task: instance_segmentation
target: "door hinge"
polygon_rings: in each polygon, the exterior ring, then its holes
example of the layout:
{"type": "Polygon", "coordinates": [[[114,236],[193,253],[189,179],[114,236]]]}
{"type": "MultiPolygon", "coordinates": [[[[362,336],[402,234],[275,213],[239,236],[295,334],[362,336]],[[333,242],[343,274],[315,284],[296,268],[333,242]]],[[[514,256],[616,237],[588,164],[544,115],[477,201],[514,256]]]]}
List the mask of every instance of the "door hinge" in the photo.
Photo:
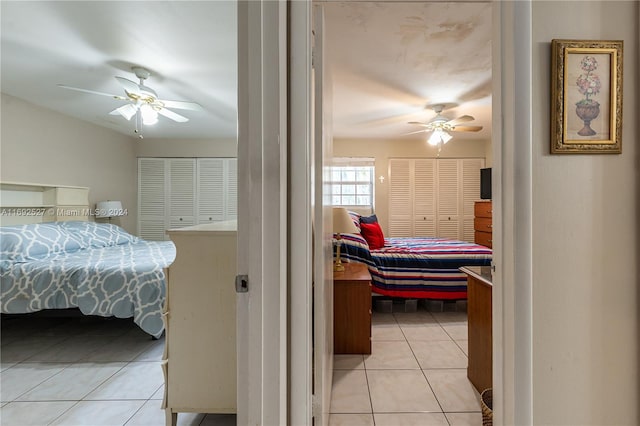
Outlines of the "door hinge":
{"type": "Polygon", "coordinates": [[[235,279],[235,284],[236,292],[239,293],[244,293],[248,292],[248,275],[237,275],[235,279]]]}

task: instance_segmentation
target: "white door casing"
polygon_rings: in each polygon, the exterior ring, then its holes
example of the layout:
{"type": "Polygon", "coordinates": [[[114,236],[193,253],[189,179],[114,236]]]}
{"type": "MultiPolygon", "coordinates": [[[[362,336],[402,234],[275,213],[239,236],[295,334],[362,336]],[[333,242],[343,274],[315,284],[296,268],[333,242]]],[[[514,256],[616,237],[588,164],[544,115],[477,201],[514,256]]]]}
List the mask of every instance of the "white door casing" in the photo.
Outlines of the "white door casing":
{"type": "Polygon", "coordinates": [[[290,216],[289,233],[296,233],[291,242],[291,250],[289,254],[291,283],[289,309],[290,316],[289,383],[289,425],[304,425],[311,424],[313,411],[312,404],[313,383],[312,376],[312,302],[313,256],[309,249],[312,247],[312,219],[313,129],[313,81],[311,65],[312,23],[312,7],[310,2],[290,2],[290,86],[295,96],[290,97],[290,114],[289,119],[291,140],[297,142],[290,145],[290,216]]]}
{"type": "Polygon", "coordinates": [[[314,23],[313,66],[314,84],[313,157],[314,173],[312,181],[313,197],[314,251],[314,262],[313,311],[314,337],[313,341],[314,379],[313,383],[314,405],[313,409],[314,425],[327,426],[329,422],[329,415],[333,374],[333,251],[332,235],[333,216],[329,198],[323,192],[326,187],[325,183],[329,178],[329,166],[332,156],[332,87],[329,67],[325,67],[324,45],[324,13],[321,5],[315,5],[313,9],[313,19],[314,23]]]}
{"type": "Polygon", "coordinates": [[[248,293],[237,293],[238,406],[237,425],[287,425],[287,284],[288,280],[287,207],[287,153],[288,149],[286,87],[286,3],[269,1],[238,1],[238,256],[238,274],[248,275],[248,293]]]}
{"type": "Polygon", "coordinates": [[[327,425],[333,372],[333,336],[332,251],[331,234],[326,230],[331,229],[331,206],[323,204],[323,182],[328,178],[326,165],[331,157],[330,116],[330,97],[327,91],[327,75],[322,65],[322,10],[320,6],[312,8],[310,2],[292,2],[290,10],[291,39],[290,64],[290,86],[296,95],[291,97],[290,120],[291,140],[298,141],[290,146],[290,241],[292,249],[290,253],[290,334],[292,343],[290,347],[290,375],[289,424],[296,425],[316,424],[327,425]],[[313,49],[315,53],[313,59],[308,54],[313,49]]]}
{"type": "Polygon", "coordinates": [[[494,1],[493,3],[492,82],[493,121],[492,130],[493,164],[492,169],[493,234],[493,261],[495,270],[493,276],[493,372],[494,424],[533,425],[532,376],[532,147],[532,122],[531,118],[532,98],[532,1],[494,1]]]}

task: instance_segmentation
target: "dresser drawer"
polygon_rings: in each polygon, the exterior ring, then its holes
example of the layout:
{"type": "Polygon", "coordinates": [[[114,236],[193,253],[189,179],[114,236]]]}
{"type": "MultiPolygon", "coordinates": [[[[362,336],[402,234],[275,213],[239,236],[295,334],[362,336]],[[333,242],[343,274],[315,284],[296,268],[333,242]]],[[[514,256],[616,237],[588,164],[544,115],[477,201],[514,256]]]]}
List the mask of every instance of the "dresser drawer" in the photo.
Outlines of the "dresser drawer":
{"type": "Polygon", "coordinates": [[[492,233],[490,232],[483,232],[475,231],[475,243],[489,248],[492,248],[492,233]]]}
{"type": "Polygon", "coordinates": [[[474,213],[475,217],[480,217],[491,218],[492,216],[492,202],[490,201],[477,201],[474,205],[474,213]]]}
{"type": "Polygon", "coordinates": [[[490,218],[480,218],[476,217],[474,220],[474,231],[488,232],[492,232],[492,219],[490,218]]]}

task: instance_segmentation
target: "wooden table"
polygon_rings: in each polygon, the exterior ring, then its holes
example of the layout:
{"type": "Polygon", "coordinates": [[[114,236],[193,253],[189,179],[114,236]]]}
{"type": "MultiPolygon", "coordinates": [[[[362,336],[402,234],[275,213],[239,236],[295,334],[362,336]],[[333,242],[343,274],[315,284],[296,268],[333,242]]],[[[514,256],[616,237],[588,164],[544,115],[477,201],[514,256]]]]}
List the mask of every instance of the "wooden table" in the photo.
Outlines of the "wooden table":
{"type": "Polygon", "coordinates": [[[334,354],[371,354],[371,278],[366,265],[359,263],[345,263],[345,272],[334,272],[334,354]]]}
{"type": "Polygon", "coordinates": [[[492,387],[492,289],[491,270],[489,266],[481,267],[463,267],[459,270],[467,274],[468,320],[468,363],[467,376],[474,386],[480,393],[484,390],[492,387]]]}

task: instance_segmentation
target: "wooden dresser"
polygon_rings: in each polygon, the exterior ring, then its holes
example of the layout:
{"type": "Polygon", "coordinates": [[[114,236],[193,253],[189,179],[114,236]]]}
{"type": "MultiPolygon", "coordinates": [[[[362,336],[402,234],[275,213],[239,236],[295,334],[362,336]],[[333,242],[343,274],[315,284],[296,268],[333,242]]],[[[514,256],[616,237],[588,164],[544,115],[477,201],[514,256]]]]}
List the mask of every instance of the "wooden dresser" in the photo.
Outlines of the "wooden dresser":
{"type": "Polygon", "coordinates": [[[477,267],[470,266],[460,268],[461,271],[467,274],[468,322],[468,363],[467,376],[479,393],[492,387],[492,280],[491,267],[487,266],[477,267]]]}
{"type": "Polygon", "coordinates": [[[345,263],[345,272],[334,272],[334,354],[371,354],[371,277],[366,265],[359,263],[345,263]]]}
{"type": "Polygon", "coordinates": [[[167,231],[176,248],[176,259],[168,269],[165,317],[166,336],[163,369],[165,377],[165,393],[163,407],[166,411],[166,424],[176,426],[178,412],[213,413],[235,413],[237,405],[236,297],[234,282],[236,273],[237,226],[235,221],[199,225],[167,231]]]}
{"type": "Polygon", "coordinates": [[[474,207],[474,216],[475,243],[491,248],[492,248],[492,200],[483,200],[481,201],[476,201],[474,207]]]}

